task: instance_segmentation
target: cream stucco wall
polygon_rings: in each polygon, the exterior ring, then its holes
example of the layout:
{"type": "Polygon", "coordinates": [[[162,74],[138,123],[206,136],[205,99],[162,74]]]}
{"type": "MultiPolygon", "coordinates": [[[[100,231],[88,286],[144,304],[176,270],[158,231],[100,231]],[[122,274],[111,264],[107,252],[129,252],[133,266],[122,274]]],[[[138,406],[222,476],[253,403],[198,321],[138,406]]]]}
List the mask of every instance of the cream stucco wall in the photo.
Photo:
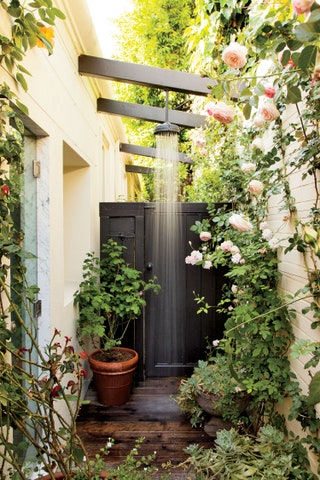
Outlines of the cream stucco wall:
{"type": "MultiPolygon", "coordinates": [[[[36,191],[36,224],[32,228],[34,232],[38,275],[37,282],[40,288],[39,298],[42,302],[42,312],[39,318],[39,345],[46,345],[54,328],[58,328],[62,333],[75,339],[75,312],[73,306],[73,294],[81,280],[83,260],[87,251],[99,251],[99,201],[115,201],[128,198],[128,180],[125,170],[125,162],[129,159],[119,152],[119,142],[125,142],[126,138],[121,119],[96,112],[96,99],[100,96],[112,98],[112,92],[108,82],[82,77],[78,74],[78,55],[83,54],[101,56],[94,30],[85,0],[56,0],[55,5],[66,14],[67,20],[57,20],[55,30],[55,43],[53,55],[49,56],[45,49],[35,48],[28,53],[23,65],[33,74],[28,79],[28,92],[16,87],[4,68],[0,70],[0,78],[15,88],[20,100],[29,108],[28,123],[31,131],[41,133],[41,137],[35,140],[35,160],[41,163],[40,178],[30,178],[30,187],[36,191]]],[[[26,229],[31,228],[26,219],[26,229]]]]}

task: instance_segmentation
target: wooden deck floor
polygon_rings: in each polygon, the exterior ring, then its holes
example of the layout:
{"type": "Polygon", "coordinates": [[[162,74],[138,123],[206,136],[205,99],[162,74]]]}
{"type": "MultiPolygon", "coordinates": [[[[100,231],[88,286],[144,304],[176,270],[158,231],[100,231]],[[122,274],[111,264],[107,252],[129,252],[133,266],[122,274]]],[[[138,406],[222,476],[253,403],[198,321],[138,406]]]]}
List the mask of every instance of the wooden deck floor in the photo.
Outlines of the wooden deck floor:
{"type": "MultiPolygon", "coordinates": [[[[192,428],[189,422],[180,412],[178,407],[171,397],[176,394],[180,379],[171,377],[167,378],[150,378],[134,387],[131,399],[125,405],[117,407],[106,407],[97,402],[95,391],[90,388],[87,398],[91,404],[84,405],[81,409],[77,424],[77,429],[86,446],[91,457],[106,445],[109,438],[114,439],[114,444],[106,460],[117,465],[133,447],[137,438],[143,437],[144,441],[139,452],[143,455],[157,453],[157,464],[160,470],[161,465],[170,461],[175,465],[184,460],[187,456],[183,449],[189,445],[195,443],[209,447],[213,445],[213,438],[207,435],[202,428],[196,429],[192,428]]],[[[170,478],[194,478],[175,468],[170,478]]]]}

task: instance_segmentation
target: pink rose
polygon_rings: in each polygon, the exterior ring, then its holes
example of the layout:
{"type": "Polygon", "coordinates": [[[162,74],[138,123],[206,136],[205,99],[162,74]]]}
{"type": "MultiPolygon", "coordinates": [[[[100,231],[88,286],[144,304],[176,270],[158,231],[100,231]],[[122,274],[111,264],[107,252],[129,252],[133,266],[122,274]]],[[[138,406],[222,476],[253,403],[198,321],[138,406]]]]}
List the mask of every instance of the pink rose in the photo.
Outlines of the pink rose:
{"type": "Polygon", "coordinates": [[[249,182],[248,188],[249,192],[255,195],[259,195],[262,192],[263,188],[263,184],[261,181],[257,180],[253,180],[249,182]]]}
{"type": "Polygon", "coordinates": [[[269,98],[274,98],[276,91],[276,90],[273,86],[267,85],[265,87],[264,95],[269,98]]]}
{"type": "Polygon", "coordinates": [[[207,143],[206,142],[205,138],[201,135],[200,135],[195,138],[195,145],[199,147],[205,147],[203,146],[207,143]]]}
{"type": "Polygon", "coordinates": [[[203,269],[209,269],[207,270],[211,269],[213,264],[212,263],[210,260],[207,260],[204,262],[203,269]]]}
{"type": "Polygon", "coordinates": [[[198,262],[200,262],[203,260],[203,256],[202,253],[197,250],[195,250],[191,252],[190,256],[187,256],[185,259],[185,263],[188,264],[194,265],[198,262]]]}
{"type": "Polygon", "coordinates": [[[210,232],[201,232],[200,235],[200,240],[204,242],[206,242],[210,240],[211,240],[212,237],[210,232]]]}
{"type": "Polygon", "coordinates": [[[259,113],[263,119],[267,122],[271,122],[280,116],[280,113],[274,103],[270,102],[265,102],[259,109],[259,113]]]}
{"type": "Polygon", "coordinates": [[[231,257],[231,261],[235,264],[241,263],[240,262],[242,258],[240,253],[237,253],[231,257]]]}
{"type": "Polygon", "coordinates": [[[236,42],[231,42],[228,47],[226,47],[222,54],[222,59],[230,68],[234,68],[238,69],[243,67],[246,63],[247,61],[246,57],[247,53],[248,52],[246,47],[242,46],[236,42]]]}
{"type": "Polygon", "coordinates": [[[227,241],[222,242],[220,246],[221,249],[225,252],[229,252],[231,249],[233,245],[233,242],[231,240],[227,240],[227,241]]]}
{"type": "Polygon", "coordinates": [[[216,102],[218,103],[209,102],[205,107],[206,112],[216,120],[222,122],[220,123],[228,124],[232,122],[234,118],[235,113],[232,107],[231,107],[223,102],[216,102]]]}
{"type": "Polygon", "coordinates": [[[255,171],[256,169],[256,165],[254,163],[250,162],[242,164],[241,169],[243,173],[247,173],[251,171],[255,171]]]}
{"type": "Polygon", "coordinates": [[[246,232],[250,230],[252,230],[253,226],[250,221],[249,221],[242,216],[244,215],[238,214],[234,214],[230,217],[229,221],[232,226],[232,227],[241,232],[246,232]]]}
{"type": "Polygon", "coordinates": [[[298,15],[306,13],[309,13],[311,7],[314,2],[314,0],[292,0],[292,5],[294,12],[298,15]]]}

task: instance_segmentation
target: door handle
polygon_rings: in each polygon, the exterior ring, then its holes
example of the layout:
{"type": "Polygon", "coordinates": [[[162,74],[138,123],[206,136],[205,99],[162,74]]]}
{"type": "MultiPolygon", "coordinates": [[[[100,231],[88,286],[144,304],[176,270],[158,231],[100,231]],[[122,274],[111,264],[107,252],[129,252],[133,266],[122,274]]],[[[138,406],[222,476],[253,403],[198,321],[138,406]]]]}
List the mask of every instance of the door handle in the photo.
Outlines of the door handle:
{"type": "Polygon", "coordinates": [[[151,271],[153,267],[153,264],[150,262],[149,261],[146,265],[146,267],[147,271],[151,271]]]}

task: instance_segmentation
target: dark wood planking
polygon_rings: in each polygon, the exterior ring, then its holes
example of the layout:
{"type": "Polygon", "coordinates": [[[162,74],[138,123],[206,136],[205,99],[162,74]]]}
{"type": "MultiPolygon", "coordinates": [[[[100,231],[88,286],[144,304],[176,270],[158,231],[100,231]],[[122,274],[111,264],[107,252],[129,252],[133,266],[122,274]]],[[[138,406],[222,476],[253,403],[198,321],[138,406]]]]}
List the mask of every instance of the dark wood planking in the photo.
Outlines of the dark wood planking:
{"type": "MultiPolygon", "coordinates": [[[[174,464],[184,461],[187,456],[184,450],[189,444],[196,443],[210,448],[213,444],[213,438],[207,435],[202,428],[193,429],[188,420],[181,414],[177,405],[170,396],[177,393],[180,379],[171,377],[167,378],[151,378],[144,382],[140,382],[133,390],[132,396],[127,404],[115,407],[106,407],[97,402],[94,389],[90,389],[88,394],[89,404],[82,407],[77,424],[78,432],[87,448],[89,456],[92,457],[105,445],[109,438],[113,438],[115,442],[107,458],[108,462],[115,464],[123,459],[133,447],[137,438],[143,437],[145,439],[140,450],[142,455],[157,453],[157,462],[159,466],[170,461],[174,464]]],[[[180,475],[176,470],[174,478],[188,478],[180,475]]]]}

